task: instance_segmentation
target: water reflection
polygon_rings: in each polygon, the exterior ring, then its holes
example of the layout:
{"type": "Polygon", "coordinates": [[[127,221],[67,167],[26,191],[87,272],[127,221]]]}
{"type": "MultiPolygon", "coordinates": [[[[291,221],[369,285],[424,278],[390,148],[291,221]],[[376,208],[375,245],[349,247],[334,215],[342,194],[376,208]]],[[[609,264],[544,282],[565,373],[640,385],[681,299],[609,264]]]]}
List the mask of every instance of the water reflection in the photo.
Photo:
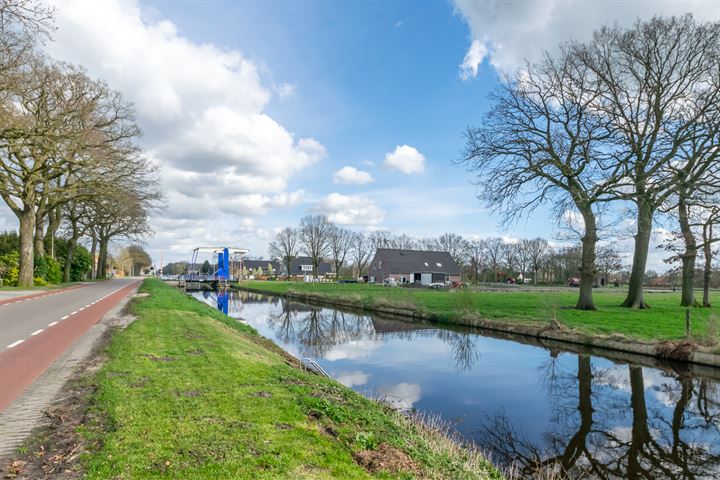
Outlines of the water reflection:
{"type": "Polygon", "coordinates": [[[316,307],[262,295],[232,292],[226,303],[230,316],[243,319],[297,357],[313,357],[340,382],[363,393],[384,397],[395,406],[443,415],[469,441],[475,442],[492,452],[495,462],[514,466],[526,478],[551,470],[568,478],[720,478],[720,370],[705,368],[697,375],[695,367],[656,365],[647,359],[631,363],[592,356],[581,351],[567,352],[524,339],[522,343],[489,337],[467,329],[451,329],[316,307]]]}
{"type": "Polygon", "coordinates": [[[545,432],[544,446],[525,439],[508,414],[500,413],[489,419],[479,430],[485,447],[492,449],[502,462],[515,465],[524,476],[531,477],[550,470],[568,478],[620,478],[635,479],[676,478],[717,478],[720,471],[719,431],[720,421],[720,408],[717,382],[706,379],[696,379],[686,376],[678,377],[632,365],[594,370],[589,356],[578,355],[575,373],[563,372],[553,375],[548,392],[552,400],[551,425],[545,432]],[[626,369],[625,380],[618,381],[618,369],[626,369]],[[629,390],[629,397],[617,393],[629,390]],[[611,377],[612,383],[605,382],[604,376],[611,377]],[[653,386],[646,385],[648,377],[653,386]]]}

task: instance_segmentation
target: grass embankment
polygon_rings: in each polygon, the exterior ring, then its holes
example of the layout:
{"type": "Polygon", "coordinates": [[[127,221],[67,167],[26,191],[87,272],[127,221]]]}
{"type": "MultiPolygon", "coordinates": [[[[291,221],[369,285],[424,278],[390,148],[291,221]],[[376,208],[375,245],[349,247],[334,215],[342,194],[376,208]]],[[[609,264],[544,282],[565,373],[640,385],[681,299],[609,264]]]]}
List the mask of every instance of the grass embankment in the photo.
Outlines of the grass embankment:
{"type": "Polygon", "coordinates": [[[383,406],[329,380],[301,371],[279,348],[247,327],[155,280],[146,280],[141,289],[151,296],[135,300],[130,309],[139,319],[113,337],[108,352],[109,359],[97,376],[98,388],[91,402],[91,412],[105,419],[105,425],[88,426],[85,435],[99,446],[86,457],[86,478],[181,478],[185,479],[232,478],[500,478],[500,474],[484,459],[411,422],[383,406]]]}
{"type": "MultiPolygon", "coordinates": [[[[453,323],[466,323],[474,318],[501,323],[505,323],[546,326],[553,317],[564,327],[585,335],[622,335],[631,339],[646,341],[676,340],[685,338],[685,308],[679,306],[680,292],[655,292],[646,294],[646,299],[652,308],[641,310],[628,309],[619,306],[627,292],[623,289],[607,288],[596,290],[593,294],[598,311],[578,311],[573,308],[577,300],[577,290],[557,291],[534,291],[530,289],[504,292],[459,290],[452,291],[406,288],[387,288],[378,285],[322,283],[276,282],[243,281],[241,287],[259,291],[283,294],[288,292],[314,296],[319,299],[339,301],[366,309],[383,308],[393,308],[429,316],[438,321],[453,323]]],[[[692,334],[703,340],[708,334],[708,326],[719,321],[720,310],[717,306],[710,308],[692,308],[692,334]]],[[[720,293],[715,292],[710,296],[713,305],[720,305],[720,293]]]]}

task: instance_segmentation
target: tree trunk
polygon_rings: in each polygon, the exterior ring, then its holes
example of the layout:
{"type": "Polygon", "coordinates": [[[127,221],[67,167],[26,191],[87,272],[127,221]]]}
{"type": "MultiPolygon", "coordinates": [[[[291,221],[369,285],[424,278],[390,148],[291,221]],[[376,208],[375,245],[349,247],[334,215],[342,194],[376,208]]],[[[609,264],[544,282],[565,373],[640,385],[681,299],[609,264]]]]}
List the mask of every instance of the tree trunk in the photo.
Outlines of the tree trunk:
{"type": "Polygon", "coordinates": [[[68,241],[66,255],[64,265],[63,282],[70,282],[70,277],[71,271],[72,261],[76,248],[78,239],[77,236],[72,236],[68,241]]]}
{"type": "Polygon", "coordinates": [[[681,231],[685,244],[685,250],[682,256],[682,281],[681,306],[690,307],[697,305],[694,295],[695,265],[697,254],[697,244],[690,225],[688,215],[688,207],[685,201],[684,195],[680,193],[678,207],[678,217],[681,231]]]}
{"type": "Polygon", "coordinates": [[[54,260],[55,256],[55,238],[58,228],[59,230],[61,219],[61,210],[58,206],[48,212],[48,225],[45,236],[46,240],[49,240],[50,243],[49,248],[49,253],[54,260]]]}
{"type": "Polygon", "coordinates": [[[638,207],[637,230],[635,237],[633,262],[629,284],[628,294],[622,306],[630,308],[650,308],[644,301],[644,297],[643,284],[648,256],[650,239],[652,230],[652,223],[654,210],[646,199],[641,198],[638,202],[638,207]]]}
{"type": "Polygon", "coordinates": [[[645,397],[644,380],[643,378],[642,367],[629,365],[629,375],[631,387],[631,406],[633,414],[632,429],[632,439],[627,454],[628,458],[627,465],[627,479],[647,478],[644,471],[640,458],[645,445],[650,441],[651,437],[648,426],[648,418],[645,397]]]}
{"type": "Polygon", "coordinates": [[[586,208],[581,211],[585,224],[585,233],[582,239],[582,252],[580,272],[580,287],[579,296],[576,309],[583,310],[596,310],[593,300],[593,287],[596,274],[595,253],[595,249],[597,241],[597,231],[596,220],[594,214],[590,208],[586,208]]]}
{"type": "Polygon", "coordinates": [[[96,259],[97,245],[97,239],[93,234],[92,239],[91,251],[90,251],[92,263],[91,272],[91,279],[97,279],[97,263],[96,259]]]}
{"type": "Polygon", "coordinates": [[[26,204],[19,216],[20,230],[20,257],[19,266],[18,287],[27,288],[33,287],[34,281],[34,241],[33,237],[35,226],[35,212],[32,206],[26,204]]]}
{"type": "Polygon", "coordinates": [[[703,275],[703,307],[711,307],[710,296],[709,292],[712,272],[712,243],[713,228],[712,224],[706,224],[703,228],[703,238],[704,242],[703,247],[705,261],[703,275]]]}
{"type": "Polygon", "coordinates": [[[109,240],[100,238],[99,243],[99,250],[97,271],[96,278],[101,279],[105,279],[106,277],[107,262],[108,248],[108,244],[109,240]]]}
{"type": "Polygon", "coordinates": [[[36,216],[36,222],[34,228],[35,229],[34,236],[34,247],[36,256],[41,257],[45,255],[45,241],[44,222],[45,218],[44,214],[38,213],[36,216]]]}

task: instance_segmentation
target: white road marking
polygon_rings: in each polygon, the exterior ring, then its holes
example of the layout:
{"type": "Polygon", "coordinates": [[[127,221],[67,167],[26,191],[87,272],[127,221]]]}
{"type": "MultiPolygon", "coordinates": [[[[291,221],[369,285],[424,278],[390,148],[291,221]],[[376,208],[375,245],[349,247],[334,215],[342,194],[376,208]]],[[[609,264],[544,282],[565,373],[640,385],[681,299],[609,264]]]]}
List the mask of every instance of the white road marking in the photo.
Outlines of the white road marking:
{"type": "Polygon", "coordinates": [[[19,340],[7,346],[8,349],[12,348],[24,342],[24,340],[19,340]]]}
{"type": "Polygon", "coordinates": [[[59,320],[64,320],[66,319],[71,315],[66,315],[60,318],[62,319],[59,320]]]}
{"type": "Polygon", "coordinates": [[[56,321],[53,321],[55,322],[51,322],[49,325],[48,323],[48,327],[51,327],[58,324],[60,322],[56,321]]]}
{"type": "Polygon", "coordinates": [[[43,329],[39,329],[37,330],[32,333],[31,332],[31,336],[34,336],[38,334],[43,332],[45,330],[43,329]]]}
{"type": "Polygon", "coordinates": [[[79,312],[77,310],[70,313],[72,314],[69,315],[73,315],[79,312]]]}

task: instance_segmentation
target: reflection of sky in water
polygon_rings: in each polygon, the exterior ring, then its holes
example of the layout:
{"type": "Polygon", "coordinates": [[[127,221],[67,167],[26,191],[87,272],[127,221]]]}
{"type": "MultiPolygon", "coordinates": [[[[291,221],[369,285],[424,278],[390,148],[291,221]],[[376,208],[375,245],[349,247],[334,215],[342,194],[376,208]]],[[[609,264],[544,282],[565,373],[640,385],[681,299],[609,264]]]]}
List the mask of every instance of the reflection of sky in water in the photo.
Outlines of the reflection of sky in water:
{"type": "MultiPolygon", "coordinates": [[[[590,468],[586,456],[609,467],[618,463],[625,465],[607,476],[613,477],[630,475],[626,456],[641,443],[637,456],[640,470],[660,458],[658,465],[688,463],[686,471],[708,476],[708,470],[720,469],[720,389],[715,381],[695,378],[682,379],[660,370],[642,367],[631,381],[630,366],[595,357],[585,361],[588,376],[585,384],[579,380],[580,360],[577,354],[559,352],[554,359],[546,349],[459,331],[338,312],[327,308],[320,309],[274,299],[269,304],[267,295],[233,294],[228,304],[230,316],[244,320],[298,358],[311,357],[340,382],[374,398],[384,398],[393,405],[439,415],[452,422],[462,435],[481,444],[490,443],[494,451],[501,442],[487,433],[500,425],[509,428],[520,445],[511,445],[516,450],[531,455],[564,457],[574,441],[581,439],[586,452],[572,460],[572,465],[590,468]],[[589,419],[592,428],[585,432],[582,418],[589,419]],[[643,432],[647,432],[651,441],[644,442],[643,432]]],[[[675,470],[658,470],[652,474],[658,478],[676,475],[675,470]]],[[[211,294],[204,301],[216,305],[211,294]]],[[[502,451],[494,457],[502,461],[502,451]]]]}

